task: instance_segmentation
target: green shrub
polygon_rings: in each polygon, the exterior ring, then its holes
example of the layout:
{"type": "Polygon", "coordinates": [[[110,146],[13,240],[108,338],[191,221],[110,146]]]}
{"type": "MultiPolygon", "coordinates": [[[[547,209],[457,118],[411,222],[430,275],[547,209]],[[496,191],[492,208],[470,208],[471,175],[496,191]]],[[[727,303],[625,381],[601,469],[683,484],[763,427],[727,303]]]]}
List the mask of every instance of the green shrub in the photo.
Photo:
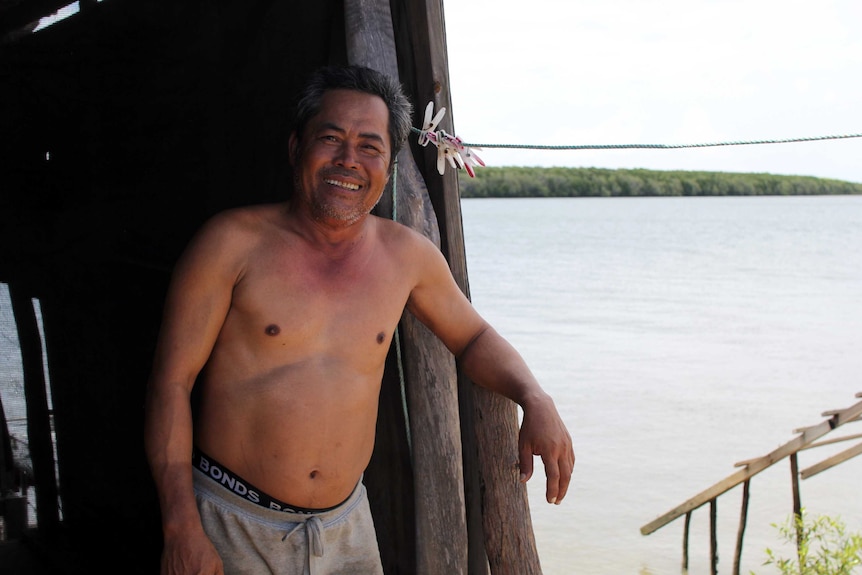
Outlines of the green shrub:
{"type": "Polygon", "coordinates": [[[798,538],[798,553],[791,558],[783,558],[771,549],[766,549],[767,560],[763,565],[775,565],[783,575],[850,575],[856,572],[855,567],[862,565],[862,534],[856,533],[848,534],[844,523],[839,519],[822,516],[809,519],[803,510],[800,516],[792,516],[782,525],[773,524],[783,541],[795,547],[798,538]]]}

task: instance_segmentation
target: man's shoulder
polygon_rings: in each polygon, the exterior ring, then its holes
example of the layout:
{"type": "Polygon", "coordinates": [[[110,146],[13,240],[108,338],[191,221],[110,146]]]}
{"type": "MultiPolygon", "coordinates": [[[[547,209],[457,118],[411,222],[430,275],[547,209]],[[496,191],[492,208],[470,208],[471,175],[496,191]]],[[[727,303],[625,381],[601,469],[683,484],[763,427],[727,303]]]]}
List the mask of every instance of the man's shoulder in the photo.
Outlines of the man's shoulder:
{"type": "Polygon", "coordinates": [[[186,250],[186,254],[209,258],[213,261],[219,261],[221,266],[226,261],[239,261],[245,258],[247,254],[256,249],[269,228],[274,224],[278,208],[269,204],[228,209],[218,213],[208,219],[198,231],[186,250]]]}
{"type": "Polygon", "coordinates": [[[240,207],[228,209],[218,213],[211,217],[203,226],[201,232],[208,236],[234,241],[244,238],[250,240],[262,235],[272,226],[277,225],[278,215],[284,211],[276,204],[266,204],[240,207]]]}
{"type": "Polygon", "coordinates": [[[379,236],[387,252],[401,271],[407,276],[411,275],[410,270],[414,270],[416,279],[432,271],[449,270],[438,245],[420,232],[402,224],[383,219],[378,222],[381,231],[379,236]]]}
{"type": "Polygon", "coordinates": [[[384,218],[376,217],[377,226],[380,231],[380,236],[384,242],[391,246],[402,247],[408,249],[427,249],[435,247],[432,241],[419,232],[403,224],[384,218]]]}
{"type": "Polygon", "coordinates": [[[284,213],[284,204],[259,204],[232,208],[222,211],[211,217],[207,224],[215,227],[240,228],[256,228],[262,224],[270,223],[274,224],[280,215],[284,213]]]}

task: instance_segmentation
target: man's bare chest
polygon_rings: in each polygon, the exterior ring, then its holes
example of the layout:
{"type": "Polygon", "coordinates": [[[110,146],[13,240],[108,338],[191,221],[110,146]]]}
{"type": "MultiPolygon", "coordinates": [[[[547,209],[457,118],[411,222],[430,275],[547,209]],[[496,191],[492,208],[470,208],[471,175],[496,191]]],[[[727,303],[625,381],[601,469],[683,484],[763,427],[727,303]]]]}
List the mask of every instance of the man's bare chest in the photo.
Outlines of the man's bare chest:
{"type": "Polygon", "coordinates": [[[266,346],[274,345],[306,353],[322,350],[340,348],[345,353],[374,350],[387,343],[399,320],[410,292],[409,282],[393,266],[386,263],[368,262],[361,266],[349,265],[310,269],[299,262],[280,263],[259,262],[248,269],[236,286],[226,328],[239,330],[266,346]]]}

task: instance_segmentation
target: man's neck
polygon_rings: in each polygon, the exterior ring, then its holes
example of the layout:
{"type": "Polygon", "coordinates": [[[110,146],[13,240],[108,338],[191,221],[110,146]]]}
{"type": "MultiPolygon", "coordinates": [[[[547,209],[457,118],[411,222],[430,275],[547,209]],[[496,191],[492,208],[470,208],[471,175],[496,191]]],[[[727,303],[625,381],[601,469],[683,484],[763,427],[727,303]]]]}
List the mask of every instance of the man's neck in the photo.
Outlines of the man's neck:
{"type": "Polygon", "coordinates": [[[308,211],[288,204],[286,212],[288,227],[308,243],[312,248],[333,259],[337,259],[349,256],[364,245],[366,239],[373,230],[375,224],[374,217],[369,214],[351,222],[313,217],[308,211]]]}

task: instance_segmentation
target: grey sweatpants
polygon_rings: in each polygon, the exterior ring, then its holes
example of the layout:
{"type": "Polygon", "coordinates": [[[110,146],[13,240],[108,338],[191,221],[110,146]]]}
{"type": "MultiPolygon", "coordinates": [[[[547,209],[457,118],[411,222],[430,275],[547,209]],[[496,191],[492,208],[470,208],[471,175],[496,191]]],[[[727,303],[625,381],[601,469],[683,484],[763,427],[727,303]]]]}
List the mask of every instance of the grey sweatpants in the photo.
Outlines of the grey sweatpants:
{"type": "Polygon", "coordinates": [[[300,514],[272,510],[255,504],[225,488],[198,470],[193,468],[195,494],[204,529],[223,559],[225,575],[348,575],[367,574],[382,575],[382,568],[372,519],[364,485],[360,482],[347,500],[336,509],[314,514],[300,514]]]}

